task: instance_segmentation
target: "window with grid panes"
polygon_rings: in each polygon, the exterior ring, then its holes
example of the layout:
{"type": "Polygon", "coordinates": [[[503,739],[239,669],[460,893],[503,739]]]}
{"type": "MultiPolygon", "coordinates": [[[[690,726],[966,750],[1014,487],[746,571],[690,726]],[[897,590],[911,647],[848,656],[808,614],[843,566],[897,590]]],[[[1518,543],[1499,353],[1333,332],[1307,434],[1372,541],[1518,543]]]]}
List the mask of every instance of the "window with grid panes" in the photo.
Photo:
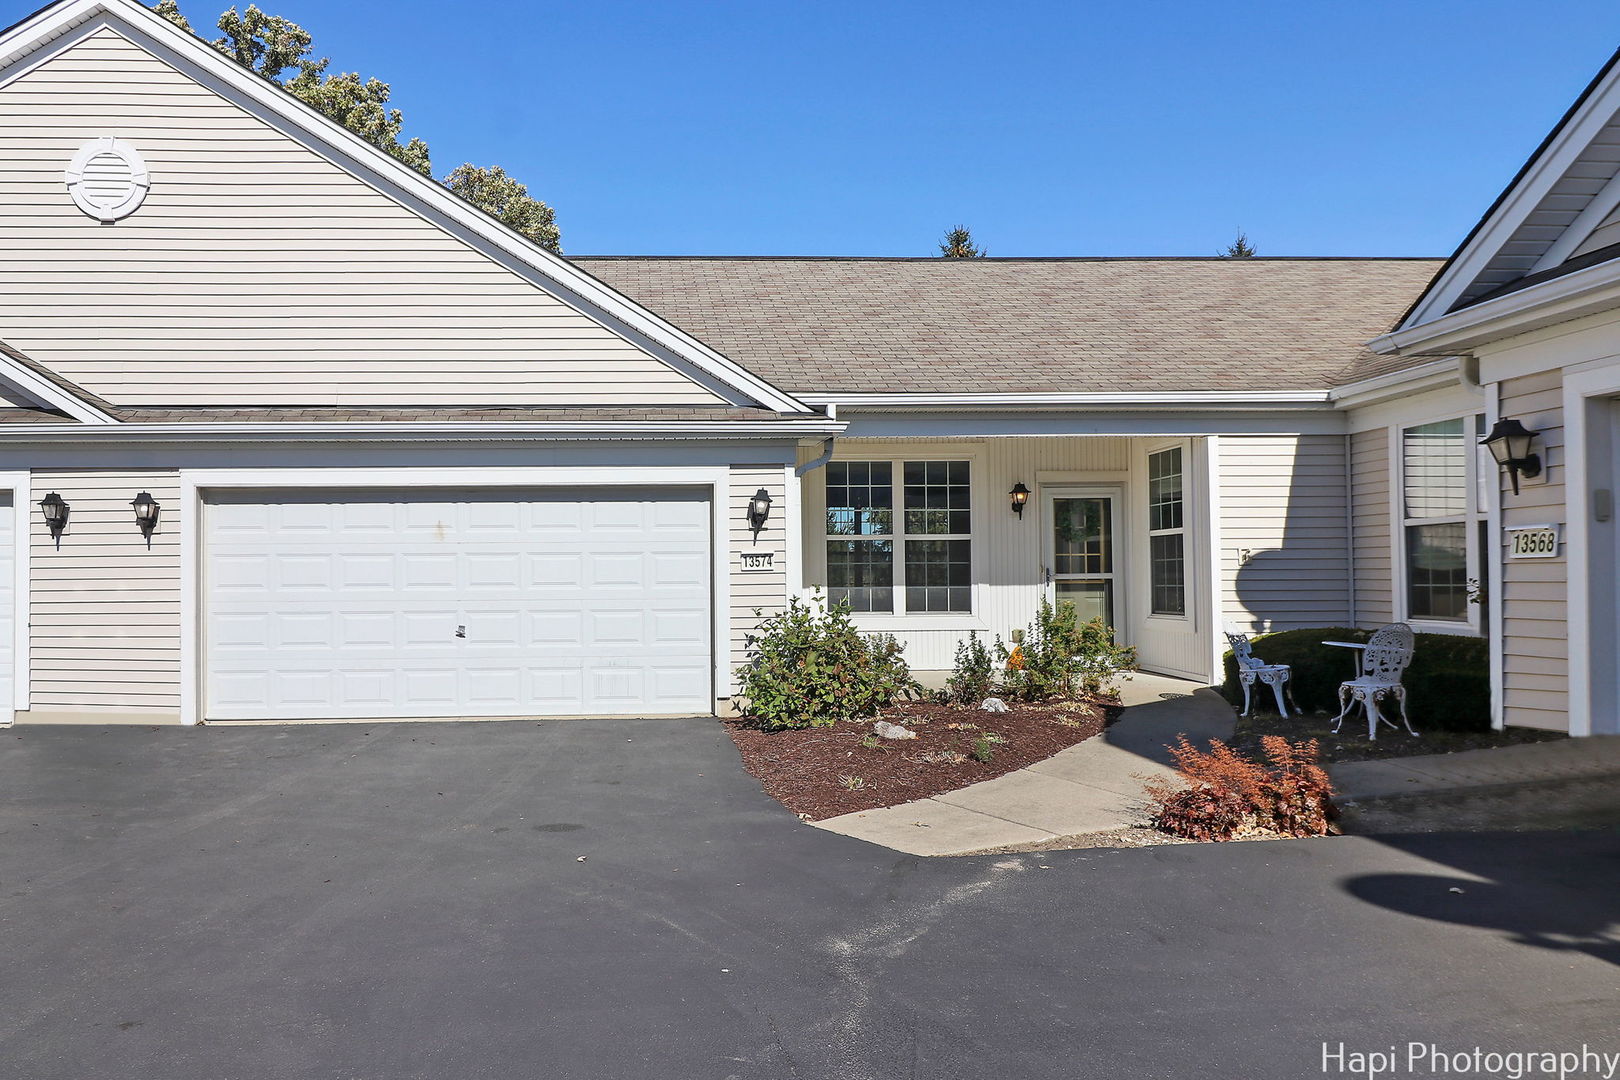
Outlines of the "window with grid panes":
{"type": "Polygon", "coordinates": [[[849,603],[853,611],[908,613],[964,613],[972,610],[970,466],[966,461],[837,461],[827,465],[827,579],[829,600],[849,603]]]}
{"type": "Polygon", "coordinates": [[[1184,616],[1186,603],[1185,572],[1185,522],[1182,448],[1174,447],[1148,455],[1150,601],[1152,615],[1184,616]]]}

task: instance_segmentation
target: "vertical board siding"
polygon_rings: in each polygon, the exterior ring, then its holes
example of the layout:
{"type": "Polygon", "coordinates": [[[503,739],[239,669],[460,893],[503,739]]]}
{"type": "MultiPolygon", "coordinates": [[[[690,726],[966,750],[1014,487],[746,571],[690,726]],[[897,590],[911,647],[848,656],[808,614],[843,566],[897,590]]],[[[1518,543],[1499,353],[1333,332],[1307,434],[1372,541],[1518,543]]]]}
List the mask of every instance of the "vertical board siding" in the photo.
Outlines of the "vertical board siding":
{"type": "Polygon", "coordinates": [[[1350,436],[1350,473],[1353,539],[1354,608],[1356,621],[1363,626],[1384,625],[1394,620],[1394,580],[1392,562],[1393,543],[1390,480],[1392,429],[1385,427],[1355,433],[1350,436]]]}
{"type": "Polygon", "coordinates": [[[21,508],[29,533],[31,706],[89,710],[178,710],[180,703],[180,498],[177,472],[35,470],[31,479],[37,497],[56,490],[70,506],[69,522],[59,547],[53,542],[37,508],[21,508]],[[148,490],[161,505],[161,518],[149,548],[137,527],[130,502],[139,491],[148,490]]]}
{"type": "Polygon", "coordinates": [[[730,492],[726,515],[729,533],[726,553],[730,580],[729,642],[718,643],[722,650],[728,649],[732,668],[740,666],[746,660],[746,636],[758,626],[762,617],[781,611],[786,604],[788,581],[784,467],[778,465],[734,465],[731,470],[730,492]],[[760,488],[765,488],[773,501],[767,526],[755,537],[747,522],[748,503],[760,488]],[[740,555],[744,551],[773,553],[774,569],[768,572],[743,572],[740,555]]]}
{"type": "Polygon", "coordinates": [[[1342,625],[1349,615],[1349,555],[1345,441],[1342,435],[1224,436],[1220,443],[1221,596],[1224,621],[1251,632],[1342,625]]]}
{"type": "Polygon", "coordinates": [[[1506,530],[1516,526],[1567,522],[1561,370],[1504,380],[1500,387],[1500,416],[1518,418],[1529,428],[1538,432],[1545,470],[1541,477],[1521,481],[1521,492],[1516,497],[1500,472],[1503,535],[1497,538],[1502,561],[1502,593],[1503,717],[1506,724],[1558,730],[1568,730],[1568,688],[1567,553],[1554,560],[1506,558],[1506,530]]]}
{"type": "Polygon", "coordinates": [[[107,399],[125,405],[679,405],[716,403],[715,394],[114,32],[104,27],[0,89],[0,276],[9,283],[0,300],[0,322],[10,343],[107,399]],[[81,145],[113,132],[142,154],[152,177],[148,198],[131,216],[106,226],[76,209],[62,172],[81,145]]]}

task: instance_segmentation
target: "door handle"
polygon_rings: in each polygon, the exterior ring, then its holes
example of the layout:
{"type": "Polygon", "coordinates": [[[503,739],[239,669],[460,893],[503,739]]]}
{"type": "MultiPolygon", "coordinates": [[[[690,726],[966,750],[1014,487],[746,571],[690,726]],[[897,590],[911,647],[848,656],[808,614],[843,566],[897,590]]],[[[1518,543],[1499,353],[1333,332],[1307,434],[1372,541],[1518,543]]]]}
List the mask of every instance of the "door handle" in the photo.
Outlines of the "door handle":
{"type": "Polygon", "coordinates": [[[466,629],[465,625],[457,625],[455,632],[455,637],[460,638],[466,638],[466,629]]]}

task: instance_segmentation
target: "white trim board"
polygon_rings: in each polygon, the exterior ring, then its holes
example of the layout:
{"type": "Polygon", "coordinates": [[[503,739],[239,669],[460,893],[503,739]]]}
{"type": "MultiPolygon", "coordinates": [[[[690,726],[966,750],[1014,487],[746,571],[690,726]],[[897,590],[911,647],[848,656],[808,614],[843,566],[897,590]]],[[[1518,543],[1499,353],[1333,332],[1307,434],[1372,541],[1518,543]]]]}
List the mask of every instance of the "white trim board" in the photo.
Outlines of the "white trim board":
{"type": "Polygon", "coordinates": [[[1025,393],[809,393],[798,395],[806,402],[860,410],[917,408],[926,409],[1017,407],[1045,408],[1147,408],[1188,409],[1239,406],[1249,409],[1268,406],[1289,409],[1321,407],[1329,404],[1331,395],[1328,390],[1254,390],[1250,391],[1220,391],[1025,393]]]}
{"type": "Polygon", "coordinates": [[[1192,437],[1211,435],[1261,435],[1344,434],[1347,416],[1341,411],[1326,409],[1312,412],[1238,413],[1195,413],[1167,411],[1156,414],[1125,412],[1005,412],[971,411],[957,413],[841,411],[839,415],[849,422],[843,438],[909,438],[916,439],[1119,436],[1192,437]]]}
{"type": "Polygon", "coordinates": [[[1368,347],[1378,353],[1416,356],[1433,355],[1448,356],[1466,352],[1505,338],[1513,337],[1550,325],[1608,311],[1620,305],[1620,259],[1597,264],[1563,276],[1553,278],[1438,317],[1431,321],[1388,333],[1370,341],[1368,347]]]}
{"type": "Polygon", "coordinates": [[[86,36],[106,28],[180,70],[387,197],[403,205],[562,302],[590,316],[614,332],[735,405],[757,404],[782,412],[809,412],[804,404],[560,257],[527,239],[308,106],[274,84],[244,68],[134,0],[64,0],[23,21],[0,38],[1,87],[86,36]]]}
{"type": "Polygon", "coordinates": [[[203,665],[201,652],[203,615],[201,525],[205,491],[221,489],[262,491],[364,488],[391,489],[433,488],[454,489],[675,486],[708,488],[712,515],[712,606],[713,689],[715,701],[731,696],[730,643],[731,580],[728,517],[731,467],[648,467],[372,468],[247,469],[183,469],[179,472],[181,515],[181,652],[180,723],[195,726],[201,719],[203,665]]]}
{"type": "Polygon", "coordinates": [[[77,444],[96,440],[124,445],[135,443],[276,442],[361,442],[584,441],[782,439],[836,435],[845,431],[844,423],[821,419],[798,420],[672,421],[487,421],[450,422],[422,421],[380,422],[250,422],[123,424],[96,427],[49,423],[13,424],[0,429],[0,442],[27,443],[68,439],[77,444]]]}
{"type": "Polygon", "coordinates": [[[1577,113],[1569,117],[1495,207],[1402,324],[1402,330],[1453,317],[1444,315],[1498,254],[1521,225],[1563,177],[1620,110],[1620,67],[1609,70],[1602,84],[1588,92],[1577,113]]]}
{"type": "MultiPolygon", "coordinates": [[[[1620,589],[1613,577],[1612,565],[1593,567],[1599,560],[1593,544],[1594,524],[1590,512],[1589,494],[1595,484],[1613,491],[1620,483],[1608,438],[1595,440],[1609,451],[1602,462],[1588,460],[1594,440],[1589,410],[1606,413],[1604,399],[1620,393],[1620,367],[1609,366],[1565,373],[1562,394],[1565,440],[1565,561],[1567,569],[1568,713],[1571,736],[1594,734],[1595,705],[1602,706],[1614,724],[1613,706],[1620,687],[1596,685],[1595,680],[1607,674],[1594,669],[1591,651],[1601,645],[1613,648],[1615,625],[1597,626],[1596,612],[1614,610],[1620,589]],[[1591,590],[1601,584],[1607,596],[1595,599],[1591,590]]],[[[1605,414],[1598,421],[1607,425],[1611,419],[1605,414]]],[[[1619,725],[1607,733],[1620,733],[1619,725]]]]}
{"type": "Polygon", "coordinates": [[[6,354],[0,352],[0,380],[10,384],[26,396],[44,407],[57,409],[80,423],[73,425],[47,425],[54,427],[68,427],[75,432],[84,430],[84,425],[115,425],[119,422],[113,417],[87,403],[6,354]]]}
{"type": "Polygon", "coordinates": [[[31,661],[30,608],[30,573],[29,569],[32,492],[30,472],[20,470],[0,472],[0,489],[9,489],[12,496],[14,547],[14,589],[13,692],[11,701],[0,701],[0,726],[9,725],[17,712],[27,711],[30,705],[31,661]]]}

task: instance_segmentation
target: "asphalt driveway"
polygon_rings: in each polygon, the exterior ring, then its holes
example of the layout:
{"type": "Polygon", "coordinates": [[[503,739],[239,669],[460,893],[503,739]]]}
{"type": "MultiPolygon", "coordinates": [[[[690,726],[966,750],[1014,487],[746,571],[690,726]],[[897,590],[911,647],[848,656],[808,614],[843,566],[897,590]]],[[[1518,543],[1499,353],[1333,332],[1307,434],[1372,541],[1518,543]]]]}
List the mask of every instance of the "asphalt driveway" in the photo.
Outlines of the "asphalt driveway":
{"type": "Polygon", "coordinates": [[[20,728],[0,734],[0,1076],[219,1078],[752,1078],[1321,1076],[1322,1041],[1373,1050],[1415,1039],[1463,1049],[1620,1048],[1613,1012],[1620,986],[1620,844],[1614,833],[1414,836],[923,860],[802,826],[757,791],[716,722],[693,720],[167,729],[20,728]]]}

